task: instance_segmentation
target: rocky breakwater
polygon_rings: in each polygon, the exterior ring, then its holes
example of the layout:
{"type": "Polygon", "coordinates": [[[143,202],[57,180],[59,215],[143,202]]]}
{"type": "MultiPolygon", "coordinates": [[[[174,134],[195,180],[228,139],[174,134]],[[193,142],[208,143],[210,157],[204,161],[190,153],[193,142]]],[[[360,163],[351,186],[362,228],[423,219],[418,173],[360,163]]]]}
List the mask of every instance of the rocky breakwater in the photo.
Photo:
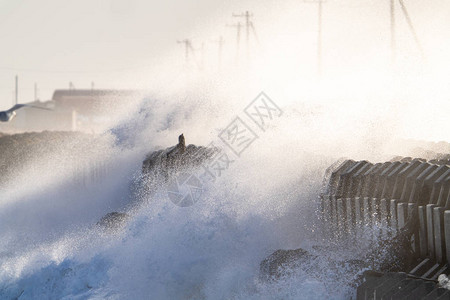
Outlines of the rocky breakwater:
{"type": "Polygon", "coordinates": [[[149,153],[144,160],[142,166],[142,179],[139,186],[140,196],[144,195],[149,196],[162,186],[170,186],[176,178],[184,175],[191,174],[195,169],[200,167],[204,162],[213,157],[214,154],[217,153],[218,149],[201,146],[196,146],[192,144],[186,146],[185,138],[183,134],[181,134],[178,139],[178,144],[168,148],[149,153]]]}
{"type": "MultiPolygon", "coordinates": [[[[171,184],[173,184],[180,175],[193,173],[192,171],[214,155],[218,150],[214,148],[210,148],[201,146],[190,145],[186,146],[185,138],[182,133],[178,138],[178,144],[168,148],[151,152],[147,154],[142,164],[141,177],[132,187],[133,200],[139,203],[150,200],[155,192],[159,189],[163,188],[170,189],[171,184]]],[[[108,230],[112,228],[115,231],[124,225],[129,217],[128,213],[118,212],[110,212],[99,221],[97,225],[108,230]]],[[[183,206],[182,199],[176,205],[183,206]]]]}

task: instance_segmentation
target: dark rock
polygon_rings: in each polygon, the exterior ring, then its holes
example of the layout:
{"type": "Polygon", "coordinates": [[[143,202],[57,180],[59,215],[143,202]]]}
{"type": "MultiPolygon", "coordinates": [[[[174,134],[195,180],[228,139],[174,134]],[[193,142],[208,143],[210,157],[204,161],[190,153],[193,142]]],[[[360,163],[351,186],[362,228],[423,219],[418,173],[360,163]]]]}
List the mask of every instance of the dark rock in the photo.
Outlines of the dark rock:
{"type": "Polygon", "coordinates": [[[98,223],[97,221],[97,226],[99,226],[105,229],[110,230],[115,230],[121,228],[129,218],[129,215],[125,213],[116,212],[112,212],[107,214],[103,217],[101,219],[98,223]]]}
{"type": "Polygon", "coordinates": [[[342,285],[347,285],[352,287],[356,287],[358,283],[362,283],[363,273],[369,267],[367,262],[359,259],[351,259],[339,260],[333,259],[328,255],[324,255],[312,254],[302,248],[292,250],[278,250],[269,256],[260,263],[260,274],[259,278],[264,282],[271,282],[281,280],[288,277],[307,274],[307,275],[320,280],[320,278],[326,281],[338,282],[342,285]]]}
{"type": "Polygon", "coordinates": [[[418,254],[412,247],[411,241],[414,234],[418,229],[418,224],[414,221],[417,219],[414,215],[408,221],[402,229],[395,235],[389,238],[381,239],[378,243],[363,259],[369,263],[371,267],[381,272],[396,272],[410,270],[419,262],[418,254]]]}
{"type": "Polygon", "coordinates": [[[312,255],[307,251],[303,249],[299,248],[294,250],[278,250],[273,253],[263,260],[260,264],[260,278],[264,280],[274,280],[279,278],[284,275],[288,275],[289,271],[293,269],[301,267],[312,259],[317,257],[312,255]]]}
{"type": "Polygon", "coordinates": [[[147,155],[142,166],[142,172],[144,184],[144,188],[147,192],[151,192],[161,185],[168,182],[168,180],[174,178],[177,174],[202,165],[215,154],[218,152],[218,149],[192,145],[185,146],[185,139],[183,133],[179,137],[179,143],[175,146],[163,150],[155,151],[147,155]]]}
{"type": "MultiPolygon", "coordinates": [[[[382,273],[387,272],[395,272],[408,270],[417,264],[417,258],[414,254],[410,242],[411,236],[416,230],[413,225],[407,224],[404,229],[400,230],[398,234],[388,239],[381,240],[378,245],[374,247],[359,259],[352,259],[340,260],[330,259],[328,256],[312,254],[301,248],[293,250],[277,250],[260,263],[260,279],[267,281],[280,279],[283,276],[289,276],[300,270],[308,272],[324,272],[327,270],[320,270],[325,266],[318,266],[316,262],[319,260],[327,260],[326,268],[334,270],[333,274],[339,274],[340,270],[345,273],[340,277],[347,277],[348,283],[353,280],[356,283],[362,280],[362,271],[372,268],[382,273]]],[[[346,278],[338,278],[343,281],[346,278]]],[[[328,248],[327,251],[333,251],[328,248]]]]}
{"type": "Polygon", "coordinates": [[[177,147],[181,153],[185,153],[184,152],[186,148],[184,135],[182,133],[179,137],[179,142],[177,146],[177,147]]]}

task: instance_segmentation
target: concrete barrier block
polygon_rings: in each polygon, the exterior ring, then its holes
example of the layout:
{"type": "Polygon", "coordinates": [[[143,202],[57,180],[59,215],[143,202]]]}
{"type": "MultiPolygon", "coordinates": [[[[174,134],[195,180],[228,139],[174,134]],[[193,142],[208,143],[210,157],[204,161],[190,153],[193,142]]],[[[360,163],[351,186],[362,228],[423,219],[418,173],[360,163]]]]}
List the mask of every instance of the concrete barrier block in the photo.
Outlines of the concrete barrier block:
{"type": "Polygon", "coordinates": [[[382,296],[391,290],[395,287],[402,281],[407,278],[405,273],[393,273],[391,274],[387,274],[383,277],[387,278],[380,284],[374,288],[374,290],[373,299],[380,300],[382,299],[382,296]]]}
{"type": "Polygon", "coordinates": [[[375,198],[371,198],[371,207],[372,211],[371,216],[372,220],[371,223],[372,225],[373,239],[375,239],[379,238],[382,234],[382,230],[380,226],[381,222],[380,211],[380,199],[375,198]]]}
{"type": "Polygon", "coordinates": [[[421,163],[407,174],[405,180],[400,198],[400,202],[409,202],[416,178],[425,170],[432,165],[430,164],[425,162],[421,162],[421,163]]]}
{"type": "Polygon", "coordinates": [[[362,231],[362,227],[364,223],[363,208],[363,199],[360,197],[356,197],[354,198],[355,216],[355,236],[358,240],[361,236],[360,235],[362,231]]]}
{"type": "Polygon", "coordinates": [[[354,174],[368,163],[367,161],[358,161],[348,169],[340,175],[340,178],[336,194],[337,197],[345,197],[348,193],[349,188],[351,184],[351,178],[354,174]]]}
{"type": "Polygon", "coordinates": [[[434,288],[435,290],[435,283],[431,282],[424,282],[411,292],[411,299],[421,299],[433,291],[434,288]]]}
{"type": "Polygon", "coordinates": [[[397,210],[397,205],[398,201],[396,199],[392,199],[390,205],[390,215],[391,231],[392,229],[395,233],[398,229],[397,210]]]}
{"type": "Polygon", "coordinates": [[[354,235],[355,227],[355,209],[354,202],[353,198],[346,198],[345,200],[346,218],[345,223],[346,229],[348,233],[354,235]]]}
{"type": "Polygon", "coordinates": [[[374,289],[381,284],[386,281],[386,279],[382,277],[368,277],[370,278],[365,277],[366,281],[361,284],[357,287],[357,291],[356,300],[361,300],[372,299],[373,297],[373,289],[374,289]],[[371,290],[372,292],[368,291],[371,290]]]}
{"type": "Polygon", "coordinates": [[[426,203],[426,199],[421,199],[422,190],[424,186],[424,183],[427,177],[435,171],[438,167],[437,165],[431,165],[423,171],[415,180],[412,189],[408,202],[414,203],[418,203],[420,205],[425,205],[430,203],[426,203]]]}
{"type": "MultiPolygon", "coordinates": [[[[408,166],[402,169],[398,174],[395,181],[393,190],[390,198],[393,199],[401,199],[402,192],[405,185],[407,176],[414,172],[422,163],[421,161],[416,160],[411,162],[408,166]]],[[[406,202],[404,200],[400,202],[406,202]]]]}
{"type": "Polygon", "coordinates": [[[397,178],[400,172],[409,166],[411,164],[408,162],[403,162],[386,175],[384,185],[381,194],[380,198],[386,198],[391,197],[397,178]]]}
{"type": "Polygon", "coordinates": [[[437,203],[438,206],[441,206],[447,208],[445,209],[450,209],[450,207],[447,207],[448,201],[450,193],[450,176],[448,176],[443,183],[439,192],[437,203]]]}
{"type": "Polygon", "coordinates": [[[373,164],[368,162],[365,164],[351,176],[349,181],[348,188],[343,196],[348,197],[353,197],[357,196],[357,191],[364,174],[373,166],[373,164]]]}
{"type": "MultiPolygon", "coordinates": [[[[399,292],[403,289],[410,283],[414,280],[412,279],[406,278],[399,282],[393,287],[388,291],[382,295],[381,294],[381,299],[397,299],[399,298],[395,298],[394,295],[399,292]]],[[[372,298],[367,298],[370,299],[372,298]]]]}
{"type": "Polygon", "coordinates": [[[444,249],[444,222],[443,218],[444,208],[440,207],[434,207],[433,210],[433,221],[434,229],[433,227],[434,235],[435,258],[437,262],[442,263],[444,259],[445,254],[444,249]]]}
{"type": "Polygon", "coordinates": [[[443,206],[446,204],[444,203],[439,203],[439,200],[440,192],[446,182],[448,183],[447,179],[450,179],[450,169],[446,169],[448,170],[442,174],[439,178],[432,183],[432,188],[430,198],[430,203],[432,204],[436,204],[439,206],[443,206]]]}
{"type": "Polygon", "coordinates": [[[446,198],[445,203],[446,203],[445,205],[445,209],[450,209],[450,189],[447,189],[446,192],[442,190],[444,199],[446,198]]]}
{"type": "Polygon", "coordinates": [[[445,235],[444,241],[445,239],[446,254],[447,264],[450,264],[450,210],[446,210],[444,213],[444,237],[445,235]]]}
{"type": "Polygon", "coordinates": [[[331,228],[337,228],[338,224],[337,207],[337,200],[335,196],[333,195],[331,195],[330,204],[330,209],[331,213],[330,218],[331,222],[330,223],[331,228]]]}
{"type": "Polygon", "coordinates": [[[369,198],[370,197],[364,197],[363,200],[363,219],[364,225],[369,226],[369,227],[372,226],[372,216],[371,218],[372,213],[371,202],[369,198]]]}
{"type": "Polygon", "coordinates": [[[422,187],[419,192],[417,197],[417,201],[421,204],[437,204],[432,202],[431,195],[434,183],[443,175],[448,171],[450,167],[445,165],[440,165],[442,166],[439,166],[432,172],[423,180],[422,187]]]}
{"type": "Polygon", "coordinates": [[[408,283],[405,287],[393,295],[392,299],[403,299],[406,297],[411,298],[411,292],[421,285],[423,284],[423,280],[415,279],[414,279],[408,283]]]}
{"type": "Polygon", "coordinates": [[[380,198],[381,200],[382,195],[382,191],[383,191],[387,176],[394,170],[403,163],[397,161],[393,162],[380,173],[377,179],[376,185],[372,196],[374,198],[380,198]]]}
{"type": "MultiPolygon", "coordinates": [[[[421,299],[422,300],[435,300],[447,293],[448,291],[447,289],[439,287],[435,287],[431,292],[421,299]]],[[[447,299],[449,299],[448,297],[447,299]]]]}
{"type": "Polygon", "coordinates": [[[324,222],[328,222],[330,221],[331,211],[330,202],[331,204],[331,196],[327,194],[321,196],[321,209],[322,219],[324,222]]]}
{"type": "Polygon", "coordinates": [[[426,257],[428,254],[428,250],[427,229],[426,208],[425,206],[419,206],[418,208],[419,228],[419,252],[421,257],[426,257]]]}
{"type": "Polygon", "coordinates": [[[398,229],[402,229],[405,226],[407,219],[408,206],[407,203],[398,203],[397,206],[397,215],[398,229]]]}
{"type": "Polygon", "coordinates": [[[327,168],[325,171],[322,184],[323,188],[322,193],[325,194],[331,194],[332,183],[336,177],[336,173],[345,163],[349,161],[350,160],[343,159],[339,159],[327,168]]]}
{"type": "Polygon", "coordinates": [[[418,215],[418,209],[417,204],[413,203],[408,203],[408,207],[407,218],[408,222],[412,228],[413,232],[412,233],[414,238],[412,239],[411,244],[412,248],[414,252],[418,252],[420,246],[419,245],[418,237],[419,235],[418,222],[419,224],[418,215]]]}
{"type": "Polygon", "coordinates": [[[431,259],[435,259],[434,234],[434,225],[433,218],[434,214],[433,213],[433,208],[437,205],[431,204],[427,204],[426,207],[427,228],[428,247],[428,251],[427,251],[431,259]]]}
{"type": "Polygon", "coordinates": [[[356,226],[360,227],[363,223],[363,199],[360,197],[355,197],[354,200],[354,204],[355,212],[354,210],[355,222],[356,226]]]}
{"type": "Polygon", "coordinates": [[[323,195],[321,195],[321,215],[322,229],[322,233],[324,237],[331,238],[330,230],[329,230],[332,218],[331,211],[331,196],[327,194],[323,195]]]}
{"type": "Polygon", "coordinates": [[[383,172],[393,164],[392,162],[385,162],[372,171],[365,179],[365,185],[362,193],[362,197],[374,197],[376,188],[379,180],[380,174],[383,172]]]}
{"type": "Polygon", "coordinates": [[[342,163],[331,173],[327,189],[327,193],[335,195],[339,184],[340,176],[343,173],[356,163],[354,160],[347,160],[342,163]]]}
{"type": "Polygon", "coordinates": [[[346,230],[345,222],[346,216],[345,204],[344,199],[340,198],[338,199],[337,200],[337,218],[338,218],[337,222],[338,226],[337,225],[339,236],[341,237],[345,234],[346,230]]]}
{"type": "Polygon", "coordinates": [[[386,199],[381,199],[379,204],[380,224],[381,230],[381,234],[383,238],[386,238],[389,232],[390,220],[390,215],[389,217],[390,209],[389,207],[390,201],[386,199]]]}
{"type": "Polygon", "coordinates": [[[356,196],[360,197],[364,197],[366,195],[363,195],[365,189],[368,182],[369,181],[371,180],[372,174],[376,172],[382,165],[382,163],[378,163],[373,165],[368,169],[368,170],[364,172],[360,178],[356,192],[356,196]]]}

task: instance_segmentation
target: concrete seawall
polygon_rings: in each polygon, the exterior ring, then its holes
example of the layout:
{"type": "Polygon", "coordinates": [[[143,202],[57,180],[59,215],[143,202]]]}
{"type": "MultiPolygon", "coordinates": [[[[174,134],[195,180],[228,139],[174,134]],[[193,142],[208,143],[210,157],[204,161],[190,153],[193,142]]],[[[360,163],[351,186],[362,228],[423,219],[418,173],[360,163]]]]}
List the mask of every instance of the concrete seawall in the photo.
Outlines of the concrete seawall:
{"type": "Polygon", "coordinates": [[[408,245],[403,253],[403,258],[413,262],[403,273],[388,273],[375,276],[366,276],[366,281],[358,289],[358,299],[382,299],[380,294],[385,293],[385,298],[413,295],[413,291],[426,295],[430,294],[430,300],[450,294],[443,290],[435,291],[438,287],[436,281],[441,274],[448,274],[450,259],[450,165],[448,159],[432,160],[405,158],[398,158],[388,162],[373,164],[367,161],[346,160],[332,166],[326,173],[327,184],[321,198],[321,214],[323,221],[323,234],[333,240],[352,240],[361,239],[377,241],[404,234],[408,239],[408,245]],[[393,288],[404,291],[396,296],[387,293],[393,288]],[[436,297],[431,296],[433,290],[436,297]],[[392,283],[395,278],[397,284],[392,283]]]}

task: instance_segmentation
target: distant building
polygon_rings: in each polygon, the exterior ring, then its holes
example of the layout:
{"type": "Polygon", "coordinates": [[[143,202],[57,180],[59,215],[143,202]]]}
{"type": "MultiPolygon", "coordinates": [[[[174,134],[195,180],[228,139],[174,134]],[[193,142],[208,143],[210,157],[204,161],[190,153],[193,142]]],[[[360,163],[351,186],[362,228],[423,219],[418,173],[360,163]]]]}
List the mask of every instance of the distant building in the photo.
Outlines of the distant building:
{"type": "Polygon", "coordinates": [[[79,113],[88,115],[95,114],[103,114],[107,113],[105,110],[106,106],[112,105],[116,102],[121,102],[137,95],[138,91],[126,90],[84,90],[66,89],[64,90],[55,90],[52,99],[55,103],[55,108],[64,110],[68,109],[71,110],[75,110],[79,113]]]}
{"type": "Polygon", "coordinates": [[[137,99],[143,92],[131,90],[88,90],[64,89],[62,90],[55,90],[51,100],[43,102],[37,101],[26,104],[48,108],[52,110],[44,110],[26,107],[20,109],[17,113],[17,115],[11,122],[0,124],[0,131],[11,132],[52,130],[67,131],[101,132],[113,120],[110,118],[120,112],[124,104],[137,99]]]}

